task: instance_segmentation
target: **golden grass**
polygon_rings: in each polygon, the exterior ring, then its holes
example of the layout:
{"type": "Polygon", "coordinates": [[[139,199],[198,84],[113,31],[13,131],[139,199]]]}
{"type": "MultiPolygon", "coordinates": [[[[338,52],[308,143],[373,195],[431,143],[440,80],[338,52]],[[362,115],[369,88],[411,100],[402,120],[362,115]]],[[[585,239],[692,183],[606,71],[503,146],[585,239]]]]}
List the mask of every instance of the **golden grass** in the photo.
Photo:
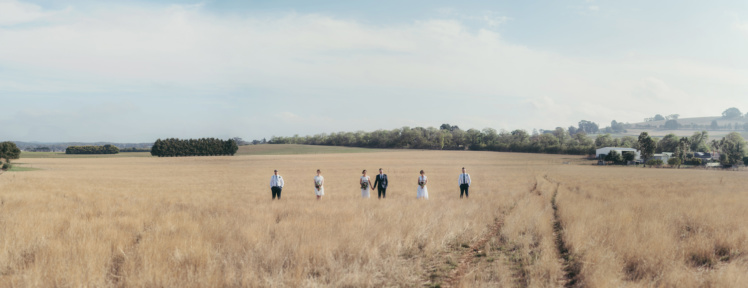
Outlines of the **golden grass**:
{"type": "Polygon", "coordinates": [[[351,154],[260,155],[226,157],[22,159],[40,171],[7,172],[0,176],[0,286],[33,287],[154,287],[300,287],[458,286],[463,287],[560,287],[568,281],[565,262],[557,246],[553,223],[562,223],[562,240],[581,267],[577,283],[591,287],[632,286],[740,286],[748,274],[746,252],[745,172],[599,167],[561,164],[571,160],[563,156],[482,152],[401,150],[351,154]],[[385,168],[391,183],[385,200],[359,198],[358,178],[365,167],[372,177],[378,167],[385,168]],[[281,201],[272,201],[268,185],[272,170],[277,168],[287,181],[281,201]],[[464,165],[474,180],[470,198],[460,200],[456,177],[464,165]],[[420,168],[429,176],[429,200],[416,200],[416,181],[420,168]],[[312,180],[318,167],[326,178],[325,196],[319,202],[314,197],[312,180]],[[551,202],[555,194],[559,209],[555,216],[551,202]],[[489,228],[500,223],[498,232],[489,228]]]}
{"type": "Polygon", "coordinates": [[[625,286],[638,287],[741,287],[748,281],[748,259],[745,254],[748,249],[748,230],[745,224],[748,219],[746,181],[746,172],[721,171],[627,168],[597,169],[582,167],[573,171],[564,171],[553,177],[561,184],[558,198],[559,214],[565,230],[564,237],[575,255],[584,263],[580,276],[583,281],[593,287],[625,286]]]}

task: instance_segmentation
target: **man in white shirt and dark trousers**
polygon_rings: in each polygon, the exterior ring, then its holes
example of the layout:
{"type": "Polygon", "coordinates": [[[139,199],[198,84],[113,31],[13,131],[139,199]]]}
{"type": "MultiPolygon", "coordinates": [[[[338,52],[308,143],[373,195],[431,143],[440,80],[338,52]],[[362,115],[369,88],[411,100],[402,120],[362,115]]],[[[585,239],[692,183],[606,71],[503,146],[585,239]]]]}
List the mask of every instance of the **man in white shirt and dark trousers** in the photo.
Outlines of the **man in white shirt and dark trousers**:
{"type": "Polygon", "coordinates": [[[469,196],[468,191],[471,184],[471,180],[470,176],[467,172],[466,174],[466,170],[463,166],[462,170],[462,174],[460,174],[458,182],[460,186],[460,198],[462,198],[464,193],[465,198],[469,198],[469,196]]]}
{"type": "Polygon", "coordinates": [[[281,195],[282,189],[284,185],[284,181],[282,177],[278,174],[278,170],[274,170],[274,174],[271,178],[270,183],[273,201],[274,199],[275,201],[276,195],[279,201],[281,199],[281,195]]]}

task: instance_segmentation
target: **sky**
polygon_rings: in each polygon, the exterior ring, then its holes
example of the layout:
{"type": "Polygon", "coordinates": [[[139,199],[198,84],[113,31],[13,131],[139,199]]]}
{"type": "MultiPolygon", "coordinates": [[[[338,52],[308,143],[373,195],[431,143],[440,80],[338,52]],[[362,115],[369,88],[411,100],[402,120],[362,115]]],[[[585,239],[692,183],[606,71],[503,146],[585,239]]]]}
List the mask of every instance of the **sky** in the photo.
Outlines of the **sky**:
{"type": "Polygon", "coordinates": [[[405,126],[439,127],[443,122],[466,128],[505,130],[568,127],[586,119],[607,127],[612,120],[634,123],[657,114],[679,114],[683,117],[716,116],[731,106],[748,113],[748,1],[613,1],[591,0],[547,1],[451,1],[433,0],[393,1],[186,1],[0,0],[0,141],[81,142],[152,142],[159,138],[239,137],[249,140],[284,136],[399,128],[405,126]]]}

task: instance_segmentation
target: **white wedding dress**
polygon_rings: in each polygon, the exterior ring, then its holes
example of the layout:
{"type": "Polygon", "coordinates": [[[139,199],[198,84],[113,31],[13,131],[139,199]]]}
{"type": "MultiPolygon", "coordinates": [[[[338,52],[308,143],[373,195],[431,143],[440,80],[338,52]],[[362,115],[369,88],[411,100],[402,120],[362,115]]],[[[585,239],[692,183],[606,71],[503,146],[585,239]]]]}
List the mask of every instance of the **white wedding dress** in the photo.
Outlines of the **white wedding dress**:
{"type": "MultiPolygon", "coordinates": [[[[424,185],[422,188],[419,184],[418,186],[417,195],[417,199],[424,198],[424,199],[428,199],[428,192],[427,185],[424,185]]],[[[426,182],[428,178],[425,176],[419,176],[419,178],[418,182],[426,182]]]]}
{"type": "MultiPolygon", "coordinates": [[[[319,188],[319,191],[315,186],[315,195],[319,196],[323,196],[324,194],[324,186],[323,186],[319,188]]],[[[324,177],[322,176],[315,176],[314,179],[315,183],[320,184],[324,184],[324,177]]]]}
{"type": "MultiPolygon", "coordinates": [[[[362,198],[370,198],[370,185],[367,185],[365,189],[361,188],[362,198]]],[[[361,182],[364,183],[370,183],[370,177],[368,176],[361,176],[361,182]]]]}

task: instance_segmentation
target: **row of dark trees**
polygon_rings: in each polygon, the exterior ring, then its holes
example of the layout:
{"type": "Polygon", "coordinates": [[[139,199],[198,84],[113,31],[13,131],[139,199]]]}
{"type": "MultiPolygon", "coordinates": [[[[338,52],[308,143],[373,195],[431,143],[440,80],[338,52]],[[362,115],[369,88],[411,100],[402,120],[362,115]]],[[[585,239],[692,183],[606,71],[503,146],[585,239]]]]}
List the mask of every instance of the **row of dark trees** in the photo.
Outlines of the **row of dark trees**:
{"type": "Polygon", "coordinates": [[[65,153],[68,154],[117,154],[120,152],[118,147],[108,144],[101,146],[70,146],[66,148],[65,153]]]}
{"type": "Polygon", "coordinates": [[[238,148],[237,142],[234,139],[224,140],[212,138],[188,139],[183,139],[169,138],[163,140],[159,139],[154,143],[150,151],[152,156],[165,157],[194,156],[208,156],[233,155],[237,152],[238,148]]]}
{"type": "Polygon", "coordinates": [[[152,150],[148,148],[139,149],[141,148],[130,147],[132,148],[128,148],[120,149],[120,152],[149,152],[152,150]]]}

